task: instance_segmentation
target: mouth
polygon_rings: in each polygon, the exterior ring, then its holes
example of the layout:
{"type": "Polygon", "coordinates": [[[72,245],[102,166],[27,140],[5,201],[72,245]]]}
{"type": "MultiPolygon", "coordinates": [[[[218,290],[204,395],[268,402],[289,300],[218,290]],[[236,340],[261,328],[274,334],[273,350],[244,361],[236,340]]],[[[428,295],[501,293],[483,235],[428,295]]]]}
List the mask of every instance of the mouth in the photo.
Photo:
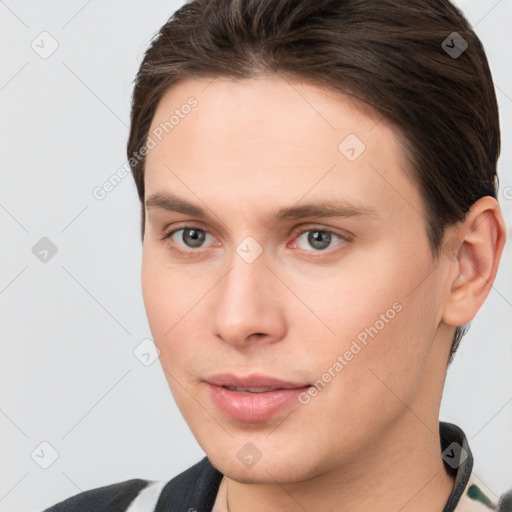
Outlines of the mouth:
{"type": "Polygon", "coordinates": [[[276,391],[283,388],[261,387],[250,387],[248,388],[231,385],[232,386],[222,386],[222,387],[231,391],[242,393],[254,394],[263,393],[271,391],[276,391]]]}
{"type": "Polygon", "coordinates": [[[204,380],[210,384],[227,388],[233,391],[266,392],[282,389],[295,389],[302,388],[310,384],[303,382],[303,383],[288,381],[265,375],[239,376],[233,374],[225,373],[212,376],[204,380]]]}
{"type": "Polygon", "coordinates": [[[290,408],[294,403],[298,406],[298,395],[309,388],[311,384],[287,381],[268,376],[258,375],[239,377],[232,374],[219,374],[206,379],[210,399],[223,415],[235,420],[248,423],[263,422],[269,420],[285,408],[290,408]]]}

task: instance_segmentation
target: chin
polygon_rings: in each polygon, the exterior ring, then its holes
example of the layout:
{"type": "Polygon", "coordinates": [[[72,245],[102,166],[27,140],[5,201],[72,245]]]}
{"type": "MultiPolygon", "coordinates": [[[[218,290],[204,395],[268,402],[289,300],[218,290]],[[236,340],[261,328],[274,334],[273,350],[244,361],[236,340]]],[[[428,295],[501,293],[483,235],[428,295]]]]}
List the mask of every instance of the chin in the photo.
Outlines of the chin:
{"type": "MultiPolygon", "coordinates": [[[[262,453],[261,458],[251,466],[241,461],[238,454],[240,450],[238,446],[239,442],[231,440],[231,446],[224,449],[218,447],[205,451],[211,463],[222,473],[228,477],[241,483],[264,484],[274,484],[278,481],[283,484],[295,483],[306,480],[315,476],[315,471],[311,459],[307,467],[304,460],[298,460],[282,450],[267,448],[268,454],[262,453]]],[[[300,446],[291,453],[301,454],[300,446]]]]}

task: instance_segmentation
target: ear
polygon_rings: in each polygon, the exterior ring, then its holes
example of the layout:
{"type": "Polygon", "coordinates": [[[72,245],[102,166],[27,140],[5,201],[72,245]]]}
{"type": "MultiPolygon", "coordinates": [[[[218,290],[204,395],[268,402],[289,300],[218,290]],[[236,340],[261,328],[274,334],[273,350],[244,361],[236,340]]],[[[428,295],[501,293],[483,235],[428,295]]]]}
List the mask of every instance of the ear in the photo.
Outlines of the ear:
{"type": "Polygon", "coordinates": [[[485,301],[495,280],[506,237],[506,229],[498,202],[490,196],[484,196],[474,203],[468,212],[465,219],[457,227],[455,232],[447,232],[447,238],[443,251],[452,261],[448,285],[447,296],[443,313],[443,321],[447,324],[453,326],[461,326],[471,321],[485,301]]]}

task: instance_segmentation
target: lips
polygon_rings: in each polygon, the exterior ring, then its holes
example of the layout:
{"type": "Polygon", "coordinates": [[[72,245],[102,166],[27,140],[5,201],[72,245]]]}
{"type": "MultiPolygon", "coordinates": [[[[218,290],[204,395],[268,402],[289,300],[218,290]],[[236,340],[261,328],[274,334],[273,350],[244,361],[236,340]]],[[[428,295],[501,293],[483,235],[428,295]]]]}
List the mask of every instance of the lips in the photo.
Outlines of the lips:
{"type": "Polygon", "coordinates": [[[294,389],[301,388],[308,385],[307,383],[301,383],[285,381],[269,376],[258,375],[238,377],[232,374],[219,374],[205,379],[209,383],[218,386],[236,388],[245,390],[253,388],[256,389],[268,390],[289,389],[294,389]]]}
{"type": "Polygon", "coordinates": [[[219,374],[206,379],[210,399],[222,413],[232,419],[244,422],[262,422],[270,419],[283,409],[298,403],[298,395],[309,388],[309,384],[281,380],[273,377],[257,375],[240,377],[230,374],[219,374]]]}
{"type": "Polygon", "coordinates": [[[231,391],[241,392],[254,393],[259,393],[271,391],[275,390],[277,388],[265,387],[248,387],[228,386],[222,386],[231,391]]]}

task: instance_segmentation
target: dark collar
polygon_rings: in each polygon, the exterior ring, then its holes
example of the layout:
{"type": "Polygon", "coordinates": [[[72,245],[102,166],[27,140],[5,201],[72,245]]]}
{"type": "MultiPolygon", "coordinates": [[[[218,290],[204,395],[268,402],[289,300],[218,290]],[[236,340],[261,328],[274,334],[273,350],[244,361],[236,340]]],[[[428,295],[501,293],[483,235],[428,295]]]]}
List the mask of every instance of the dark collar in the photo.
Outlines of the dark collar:
{"type": "MultiPolygon", "coordinates": [[[[223,474],[213,466],[206,456],[197,463],[169,481],[163,489],[154,512],[182,512],[188,510],[194,510],[198,512],[211,512],[215,501],[223,474]]],[[[455,483],[452,491],[442,512],[453,512],[469,480],[473,466],[473,458],[464,433],[458,426],[445,422],[439,422],[442,458],[447,472],[455,477],[455,483]]]]}
{"type": "Polygon", "coordinates": [[[448,473],[455,477],[454,486],[442,512],[453,512],[457,505],[469,481],[474,463],[472,453],[470,449],[465,435],[461,428],[454,424],[440,421],[439,426],[441,449],[441,453],[445,468],[448,473]]]}
{"type": "Polygon", "coordinates": [[[211,512],[215,501],[223,474],[213,466],[207,457],[204,458],[168,482],[162,491],[154,512],[182,512],[186,511],[207,512],[211,512]]]}

